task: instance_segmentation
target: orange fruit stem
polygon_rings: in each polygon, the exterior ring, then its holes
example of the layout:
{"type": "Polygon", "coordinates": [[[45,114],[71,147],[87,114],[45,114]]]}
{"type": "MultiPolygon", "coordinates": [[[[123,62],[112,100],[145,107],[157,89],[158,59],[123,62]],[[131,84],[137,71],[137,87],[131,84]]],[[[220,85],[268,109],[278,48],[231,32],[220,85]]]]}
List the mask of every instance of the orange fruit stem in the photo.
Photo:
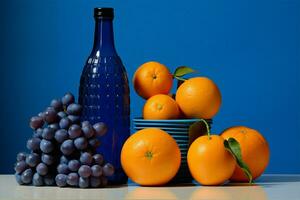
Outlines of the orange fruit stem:
{"type": "Polygon", "coordinates": [[[207,130],[207,134],[209,141],[211,138],[211,136],[209,126],[207,122],[203,119],[200,119],[200,121],[202,121],[205,125],[207,130]]]}

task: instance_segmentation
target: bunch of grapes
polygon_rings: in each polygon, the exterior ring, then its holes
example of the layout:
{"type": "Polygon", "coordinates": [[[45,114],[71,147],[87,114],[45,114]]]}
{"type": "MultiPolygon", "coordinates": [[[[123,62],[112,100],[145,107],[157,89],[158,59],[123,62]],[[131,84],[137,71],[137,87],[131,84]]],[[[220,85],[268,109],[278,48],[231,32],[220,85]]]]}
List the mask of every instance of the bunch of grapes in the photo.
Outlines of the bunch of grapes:
{"type": "Polygon", "coordinates": [[[104,163],[103,155],[99,154],[93,154],[89,152],[82,152],[79,159],[69,159],[63,155],[60,160],[60,163],[57,168],[58,174],[55,179],[56,183],[59,187],[63,187],[67,186],[84,188],[91,187],[102,187],[107,185],[107,176],[113,175],[114,171],[113,166],[109,163],[104,163]]]}
{"type": "Polygon", "coordinates": [[[17,155],[17,161],[15,165],[15,175],[16,179],[19,184],[33,184],[34,186],[55,185],[62,187],[67,186],[80,187],[84,188],[89,187],[99,187],[107,185],[107,176],[114,175],[114,167],[109,163],[105,163],[102,155],[95,152],[100,143],[97,137],[102,136],[106,133],[107,129],[106,125],[101,122],[91,125],[88,121],[80,122],[80,118],[82,110],[82,106],[76,103],[74,97],[71,93],[67,93],[61,99],[56,99],[52,100],[50,106],[46,110],[31,118],[30,122],[30,126],[34,131],[33,136],[27,142],[27,147],[31,153],[26,153],[22,152],[17,155]]]}

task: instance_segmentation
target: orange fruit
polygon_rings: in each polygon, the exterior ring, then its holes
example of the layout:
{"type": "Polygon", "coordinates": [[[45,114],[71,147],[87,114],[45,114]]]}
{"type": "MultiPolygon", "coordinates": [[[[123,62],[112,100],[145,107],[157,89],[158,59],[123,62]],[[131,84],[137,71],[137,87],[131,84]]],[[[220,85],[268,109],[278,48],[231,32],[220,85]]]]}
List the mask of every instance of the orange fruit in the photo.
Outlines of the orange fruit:
{"type": "Polygon", "coordinates": [[[143,108],[143,118],[146,119],[176,119],[179,117],[180,113],[179,107],[174,99],[167,95],[162,94],[158,94],[153,96],[147,100],[143,108]]]}
{"type": "Polygon", "coordinates": [[[205,77],[197,77],[186,80],[182,83],[178,89],[176,93],[176,101],[182,111],[186,117],[192,118],[196,118],[211,119],[218,112],[221,105],[221,94],[216,84],[211,80],[205,77]]]}
{"type": "Polygon", "coordinates": [[[121,161],[122,167],[129,178],[133,181],[141,185],[147,186],[162,185],[170,181],[176,174],[180,166],[181,158],[180,150],[176,142],[169,134],[162,130],[155,128],[147,128],[142,130],[141,130],[130,136],[124,144],[121,153],[121,161]]]}
{"type": "Polygon", "coordinates": [[[229,151],[225,149],[224,144],[223,145],[224,140],[221,136],[215,135],[210,136],[206,135],[198,138],[193,142],[188,151],[187,158],[189,169],[194,179],[203,185],[219,185],[223,183],[229,179],[232,175],[234,171],[235,167],[235,160],[229,151]]]}
{"type": "MultiPolygon", "coordinates": [[[[266,168],[269,162],[270,152],[268,144],[264,137],[257,131],[253,129],[243,126],[237,126],[226,129],[221,135],[224,139],[233,138],[239,142],[241,149],[242,160],[247,164],[249,168],[253,178],[253,180],[260,176],[266,168]]],[[[231,181],[247,182],[248,180],[241,169],[237,164],[235,170],[230,180],[233,180],[231,181]]]]}
{"type": "Polygon", "coordinates": [[[135,73],[133,79],[133,83],[135,90],[142,98],[147,99],[154,95],[159,94],[167,94],[171,91],[173,81],[173,77],[168,68],[164,65],[157,62],[150,61],[152,62],[149,62],[145,63],[138,68],[135,73]]]}

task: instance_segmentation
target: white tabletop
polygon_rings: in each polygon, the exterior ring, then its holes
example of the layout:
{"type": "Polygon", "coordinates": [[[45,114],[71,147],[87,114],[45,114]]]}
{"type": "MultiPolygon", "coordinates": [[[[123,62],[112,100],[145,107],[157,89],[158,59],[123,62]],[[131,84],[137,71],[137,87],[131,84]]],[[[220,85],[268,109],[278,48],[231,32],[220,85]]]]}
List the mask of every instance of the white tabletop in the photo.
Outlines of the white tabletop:
{"type": "Polygon", "coordinates": [[[109,188],[87,189],[69,188],[47,187],[19,186],[16,182],[13,175],[0,175],[0,200],[32,200],[36,199],[40,200],[45,199],[53,200],[62,199],[66,200],[69,199],[82,199],[86,200],[91,199],[105,199],[109,200],[118,199],[116,200],[125,199],[182,199],[186,200],[191,199],[195,199],[199,200],[203,199],[208,200],[229,200],[233,199],[244,200],[264,200],[268,199],[272,200],[277,199],[296,200],[300,200],[300,175],[264,175],[257,181],[255,185],[249,186],[245,184],[228,184],[224,186],[214,187],[203,186],[197,185],[157,187],[140,187],[136,185],[122,186],[109,188]]]}

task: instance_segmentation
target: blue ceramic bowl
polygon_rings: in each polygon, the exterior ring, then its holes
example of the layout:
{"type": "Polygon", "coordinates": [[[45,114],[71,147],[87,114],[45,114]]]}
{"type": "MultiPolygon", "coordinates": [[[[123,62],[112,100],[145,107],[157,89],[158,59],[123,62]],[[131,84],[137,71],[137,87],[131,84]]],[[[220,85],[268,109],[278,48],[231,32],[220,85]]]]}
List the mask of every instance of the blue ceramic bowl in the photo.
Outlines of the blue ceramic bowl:
{"type": "MultiPolygon", "coordinates": [[[[177,131],[181,132],[179,131],[184,131],[184,132],[188,131],[188,128],[186,127],[174,127],[170,126],[172,127],[164,126],[158,126],[154,128],[158,128],[166,131],[177,131]]],[[[149,128],[149,126],[141,126],[137,124],[134,124],[136,125],[132,128],[136,129],[140,129],[149,128]]]]}
{"type": "MultiPolygon", "coordinates": [[[[165,131],[173,137],[177,143],[181,152],[181,165],[179,170],[177,174],[173,180],[171,181],[174,183],[179,183],[192,182],[193,179],[189,172],[189,170],[187,164],[187,154],[189,146],[193,141],[191,140],[190,135],[190,126],[195,123],[201,121],[198,119],[187,119],[165,120],[145,120],[141,118],[134,118],[133,121],[133,128],[137,131],[147,128],[158,128],[165,131]]],[[[211,128],[212,121],[211,119],[207,120],[206,121],[211,128]]]]}
{"type": "MultiPolygon", "coordinates": [[[[199,121],[199,119],[179,119],[163,120],[147,120],[140,118],[135,118],[134,117],[133,122],[152,123],[163,123],[168,124],[172,123],[177,124],[191,124],[195,122],[199,121]]],[[[206,119],[205,121],[209,122],[208,123],[212,122],[212,119],[206,119]]]]}

